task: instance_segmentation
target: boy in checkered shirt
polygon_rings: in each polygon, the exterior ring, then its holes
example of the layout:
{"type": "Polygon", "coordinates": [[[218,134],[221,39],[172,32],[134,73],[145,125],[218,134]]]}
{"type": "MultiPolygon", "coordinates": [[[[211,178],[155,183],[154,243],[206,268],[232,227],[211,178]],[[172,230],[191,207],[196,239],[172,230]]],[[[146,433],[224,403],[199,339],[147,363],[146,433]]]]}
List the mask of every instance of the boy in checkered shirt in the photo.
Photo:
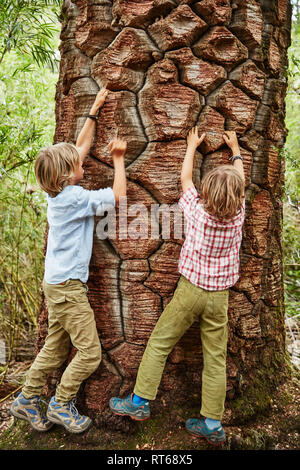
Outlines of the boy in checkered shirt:
{"type": "Polygon", "coordinates": [[[194,152],[206,136],[204,132],[199,139],[196,126],[189,133],[187,139],[187,149],[181,172],[181,181],[183,193],[179,201],[179,206],[182,210],[187,223],[186,238],[181,250],[178,269],[181,275],[172,299],[161,315],[150,337],[139,368],[134,393],[123,399],[114,397],[110,401],[110,409],[117,414],[129,416],[137,421],[146,419],[150,417],[149,400],[155,399],[167,357],[177,342],[198,317],[200,324],[200,332],[204,363],[202,375],[202,386],[201,419],[187,419],[186,428],[194,436],[205,437],[211,444],[221,444],[226,438],[221,422],[226,394],[226,380],[227,318],[229,288],[237,282],[239,275],[239,253],[242,237],[242,230],[245,214],[244,177],[243,164],[235,131],[225,131],[223,138],[232,151],[231,164],[218,166],[206,174],[201,183],[200,196],[196,190],[192,180],[194,152]]]}

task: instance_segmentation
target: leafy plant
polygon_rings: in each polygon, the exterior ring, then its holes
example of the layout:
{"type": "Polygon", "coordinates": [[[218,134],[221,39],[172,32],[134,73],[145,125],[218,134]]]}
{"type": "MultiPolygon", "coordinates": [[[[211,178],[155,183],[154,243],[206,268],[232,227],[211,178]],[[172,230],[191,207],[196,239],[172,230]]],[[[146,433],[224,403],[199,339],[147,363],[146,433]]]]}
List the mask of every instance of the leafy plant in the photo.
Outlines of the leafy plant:
{"type": "Polygon", "coordinates": [[[54,70],[58,60],[55,56],[52,42],[53,36],[57,29],[55,23],[55,18],[58,14],[60,5],[60,0],[0,0],[0,65],[6,54],[13,50],[18,52],[22,56],[28,56],[28,61],[25,67],[28,67],[32,61],[39,65],[49,65],[54,70]]]}
{"type": "MultiPolygon", "coordinates": [[[[284,260],[285,292],[286,314],[293,316],[300,316],[299,308],[300,286],[299,279],[300,269],[299,258],[300,252],[299,237],[300,215],[299,197],[300,185],[300,143],[299,124],[300,102],[300,62],[298,58],[300,57],[300,18],[299,13],[296,16],[292,24],[292,42],[288,51],[289,57],[289,79],[286,100],[286,126],[288,130],[288,134],[284,150],[284,155],[286,167],[285,175],[284,208],[284,231],[283,235],[284,241],[284,260]]],[[[297,3],[298,9],[295,9],[296,14],[299,8],[297,3]]]]}
{"type": "Polygon", "coordinates": [[[38,312],[41,300],[40,281],[43,274],[43,236],[46,226],[46,205],[45,196],[36,183],[33,166],[36,155],[40,148],[52,143],[54,131],[55,113],[55,85],[57,81],[57,51],[59,23],[57,17],[59,2],[41,1],[0,1],[0,128],[0,260],[1,264],[0,279],[0,333],[9,347],[6,365],[0,377],[0,383],[3,381],[16,348],[20,344],[36,329],[38,312]],[[51,17],[53,23],[47,23],[51,17]]]}

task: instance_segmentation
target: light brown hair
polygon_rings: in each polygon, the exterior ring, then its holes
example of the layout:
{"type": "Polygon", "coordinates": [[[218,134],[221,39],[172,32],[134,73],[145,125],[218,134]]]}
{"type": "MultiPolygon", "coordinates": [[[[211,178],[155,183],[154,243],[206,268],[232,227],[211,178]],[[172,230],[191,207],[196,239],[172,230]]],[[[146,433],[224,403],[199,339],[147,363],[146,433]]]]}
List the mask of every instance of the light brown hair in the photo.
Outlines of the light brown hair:
{"type": "Polygon", "coordinates": [[[201,183],[200,193],[201,201],[206,212],[220,219],[231,219],[236,216],[241,207],[244,194],[244,181],[239,172],[231,165],[220,165],[206,174],[201,183]]]}
{"type": "Polygon", "coordinates": [[[80,157],[76,147],[72,144],[63,142],[48,147],[41,150],[38,155],[35,162],[35,173],[37,181],[43,190],[48,193],[51,197],[55,197],[60,192],[69,184],[69,180],[77,169],[80,163],[80,157]]]}

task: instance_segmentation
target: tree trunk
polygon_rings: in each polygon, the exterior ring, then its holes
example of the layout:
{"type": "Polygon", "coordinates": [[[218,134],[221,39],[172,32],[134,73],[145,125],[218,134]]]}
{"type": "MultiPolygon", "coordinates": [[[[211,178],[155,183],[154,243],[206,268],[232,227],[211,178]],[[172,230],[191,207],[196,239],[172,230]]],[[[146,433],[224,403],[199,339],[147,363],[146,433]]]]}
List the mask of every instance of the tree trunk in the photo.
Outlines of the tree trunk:
{"type": "MultiPolygon", "coordinates": [[[[82,186],[90,190],[113,185],[113,165],[106,145],[117,133],[128,142],[126,161],[128,181],[128,206],[141,202],[150,210],[151,204],[176,204],[181,194],[180,171],[185,152],[187,131],[194,125],[208,134],[196,157],[194,177],[197,188],[203,175],[212,168],[228,161],[230,153],[222,137],[223,130],[235,130],[238,136],[246,175],[246,215],[240,259],[240,280],[230,290],[227,372],[227,407],[232,408],[232,417],[241,420],[269,405],[271,391],[287,368],[285,344],[282,245],[282,199],[284,179],[284,161],[281,151],[287,134],[284,123],[287,80],[287,49],[290,44],[291,6],[288,0],[212,0],[193,1],[167,0],[76,0],[64,2],[61,38],[61,64],[56,96],[56,125],[55,141],[75,142],[97,91],[104,85],[111,90],[101,111],[94,144],[84,166],[85,174],[82,186]]],[[[99,369],[81,386],[81,400],[91,415],[108,410],[108,399],[114,395],[124,396],[132,390],[147,341],[165,305],[170,301],[178,279],[177,266],[182,240],[172,234],[163,238],[161,222],[159,238],[134,239],[120,238],[117,223],[117,237],[102,241],[95,232],[89,279],[89,299],[95,315],[103,350],[103,359],[99,369]]],[[[202,355],[197,321],[182,338],[168,358],[160,389],[167,396],[187,397],[193,387],[196,399],[200,401],[202,355]]],[[[39,348],[45,339],[47,311],[43,303],[40,318],[39,348]]]]}

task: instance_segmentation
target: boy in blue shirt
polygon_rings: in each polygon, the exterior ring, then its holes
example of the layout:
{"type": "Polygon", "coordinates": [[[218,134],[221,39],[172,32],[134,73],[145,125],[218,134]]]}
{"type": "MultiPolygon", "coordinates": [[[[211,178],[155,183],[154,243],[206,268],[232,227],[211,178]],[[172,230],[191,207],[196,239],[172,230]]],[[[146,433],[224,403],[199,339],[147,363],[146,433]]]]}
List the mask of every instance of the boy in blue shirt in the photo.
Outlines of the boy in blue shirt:
{"type": "Polygon", "coordinates": [[[88,117],[78,137],[75,145],[63,142],[42,150],[37,157],[35,165],[35,172],[38,183],[47,194],[48,209],[47,216],[49,227],[43,287],[48,309],[48,334],[44,346],[38,354],[27,375],[23,389],[11,406],[11,415],[28,421],[35,430],[46,431],[55,423],[63,425],[71,433],[82,433],[92,424],[90,418],[79,414],[75,406],[75,398],[82,381],[88,378],[97,368],[101,360],[101,348],[93,312],[87,297],[87,281],[92,250],[94,219],[97,210],[116,205],[121,197],[126,195],[126,178],[124,160],[127,143],[117,138],[109,143],[108,148],[112,156],[115,171],[113,187],[89,191],[78,185],[83,176],[84,171],[82,165],[92,143],[99,110],[103,105],[109,90],[102,88],[97,95],[88,117]],[[51,398],[46,416],[42,413],[40,396],[49,374],[63,364],[69,356],[70,342],[77,349],[77,353],[65,370],[56,391],[55,396],[51,398]]]}

